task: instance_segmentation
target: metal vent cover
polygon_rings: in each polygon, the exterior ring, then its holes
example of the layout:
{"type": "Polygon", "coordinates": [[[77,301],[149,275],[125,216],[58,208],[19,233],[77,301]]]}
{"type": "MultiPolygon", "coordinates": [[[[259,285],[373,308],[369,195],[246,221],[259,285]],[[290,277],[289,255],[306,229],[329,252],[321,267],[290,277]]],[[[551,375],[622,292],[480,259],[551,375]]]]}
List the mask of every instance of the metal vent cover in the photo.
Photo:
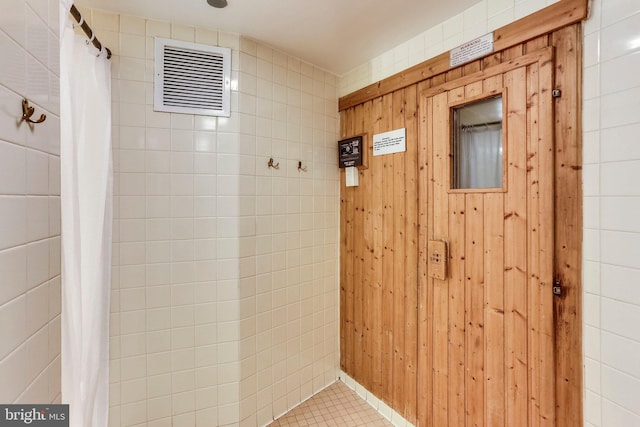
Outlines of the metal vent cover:
{"type": "Polygon", "coordinates": [[[230,113],[230,94],[231,50],[227,48],[161,38],[156,37],[155,42],[155,69],[154,110],[158,111],[228,117],[230,113]]]}

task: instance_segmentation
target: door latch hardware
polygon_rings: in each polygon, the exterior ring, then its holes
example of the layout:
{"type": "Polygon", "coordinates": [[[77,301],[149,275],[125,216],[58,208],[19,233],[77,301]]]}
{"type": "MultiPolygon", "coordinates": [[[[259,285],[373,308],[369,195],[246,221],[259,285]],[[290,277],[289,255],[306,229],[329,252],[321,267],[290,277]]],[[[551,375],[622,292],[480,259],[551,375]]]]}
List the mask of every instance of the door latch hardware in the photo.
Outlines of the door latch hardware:
{"type": "Polygon", "coordinates": [[[561,283],[560,281],[555,281],[554,283],[553,290],[553,294],[559,296],[562,294],[562,290],[561,283]]]}
{"type": "Polygon", "coordinates": [[[553,98],[557,98],[561,97],[561,90],[559,89],[553,89],[552,92],[552,96],[553,98]]]}

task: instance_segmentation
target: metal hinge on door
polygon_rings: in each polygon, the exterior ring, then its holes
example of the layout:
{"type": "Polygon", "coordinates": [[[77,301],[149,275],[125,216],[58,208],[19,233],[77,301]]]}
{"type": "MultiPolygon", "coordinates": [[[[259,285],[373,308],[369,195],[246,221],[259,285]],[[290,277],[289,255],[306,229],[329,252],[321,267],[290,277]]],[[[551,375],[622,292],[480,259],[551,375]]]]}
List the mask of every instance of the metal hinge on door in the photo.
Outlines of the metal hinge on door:
{"type": "Polygon", "coordinates": [[[559,296],[562,294],[562,286],[560,281],[559,280],[555,280],[557,281],[554,281],[553,292],[554,295],[559,296]]]}

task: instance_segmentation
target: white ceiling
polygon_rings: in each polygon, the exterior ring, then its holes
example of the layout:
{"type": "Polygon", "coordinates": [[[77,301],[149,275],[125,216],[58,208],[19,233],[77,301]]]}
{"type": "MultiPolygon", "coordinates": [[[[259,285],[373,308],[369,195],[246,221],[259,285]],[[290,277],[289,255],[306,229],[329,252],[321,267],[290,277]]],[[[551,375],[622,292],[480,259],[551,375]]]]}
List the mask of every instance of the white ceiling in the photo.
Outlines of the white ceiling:
{"type": "Polygon", "coordinates": [[[216,9],[207,5],[206,0],[76,0],[78,5],[130,15],[182,24],[200,26],[243,35],[270,45],[338,75],[343,74],[407,40],[461,12],[480,0],[229,0],[226,9],[216,9]]]}

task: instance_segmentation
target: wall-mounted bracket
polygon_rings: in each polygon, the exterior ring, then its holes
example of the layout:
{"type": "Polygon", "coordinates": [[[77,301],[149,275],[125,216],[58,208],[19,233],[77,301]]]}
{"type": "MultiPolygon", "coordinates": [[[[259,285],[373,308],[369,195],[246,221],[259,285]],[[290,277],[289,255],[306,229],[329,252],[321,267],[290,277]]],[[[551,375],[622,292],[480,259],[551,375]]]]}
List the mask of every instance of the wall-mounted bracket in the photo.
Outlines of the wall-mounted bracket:
{"type": "Polygon", "coordinates": [[[559,280],[555,280],[557,281],[554,281],[553,292],[554,295],[558,296],[562,295],[562,285],[560,281],[559,280]]]}
{"type": "Polygon", "coordinates": [[[41,114],[40,118],[36,120],[31,119],[35,111],[33,107],[29,105],[29,101],[26,98],[22,100],[22,109],[23,113],[20,121],[26,121],[29,123],[34,124],[43,123],[46,119],[46,114],[41,114]]]}

